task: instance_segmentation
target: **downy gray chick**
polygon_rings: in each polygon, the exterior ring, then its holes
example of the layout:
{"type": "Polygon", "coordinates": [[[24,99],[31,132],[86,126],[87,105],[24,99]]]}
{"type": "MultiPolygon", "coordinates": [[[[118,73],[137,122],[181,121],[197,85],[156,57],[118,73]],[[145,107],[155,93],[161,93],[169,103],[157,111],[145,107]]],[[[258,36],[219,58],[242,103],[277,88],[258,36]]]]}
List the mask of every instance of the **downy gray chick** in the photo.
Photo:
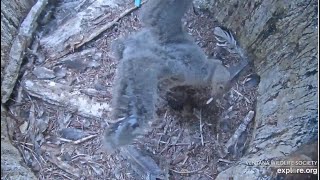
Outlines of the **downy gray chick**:
{"type": "Polygon", "coordinates": [[[129,144],[137,137],[144,134],[150,123],[155,117],[155,106],[158,93],[158,86],[160,82],[165,82],[167,89],[178,86],[187,85],[198,87],[212,87],[212,95],[222,94],[230,79],[230,73],[222,64],[220,60],[207,59],[203,51],[183,29],[181,19],[191,4],[192,0],[149,0],[146,5],[142,7],[141,19],[143,26],[142,30],[124,39],[117,40],[113,45],[113,50],[116,56],[120,60],[116,74],[112,105],[113,109],[112,118],[120,120],[106,129],[105,136],[105,143],[108,150],[113,150],[118,147],[129,144]]]}

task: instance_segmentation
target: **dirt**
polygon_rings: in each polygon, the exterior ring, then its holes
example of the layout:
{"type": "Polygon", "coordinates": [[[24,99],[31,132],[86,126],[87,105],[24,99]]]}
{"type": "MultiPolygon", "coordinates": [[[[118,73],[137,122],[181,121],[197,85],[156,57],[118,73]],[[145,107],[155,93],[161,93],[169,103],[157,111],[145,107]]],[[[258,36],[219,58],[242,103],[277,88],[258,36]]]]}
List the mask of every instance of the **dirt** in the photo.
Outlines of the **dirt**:
{"type": "MultiPolygon", "coordinates": [[[[232,84],[232,88],[219,99],[206,103],[210,97],[207,89],[188,89],[191,103],[178,108],[168,102],[164,95],[159,103],[157,112],[158,116],[153,129],[135,142],[134,146],[146,152],[162,167],[168,170],[170,179],[214,179],[218,173],[228,168],[246,153],[246,149],[251,137],[253,123],[251,122],[246,130],[239,138],[236,145],[229,149],[231,153],[227,154],[224,145],[239,126],[249,111],[255,109],[256,91],[259,80],[252,67],[248,67],[232,84]]],[[[22,95],[21,102],[16,102],[17,96],[10,104],[9,109],[16,118],[13,142],[21,151],[26,162],[40,179],[140,179],[132,169],[127,161],[120,156],[118,151],[113,154],[106,153],[101,142],[101,136],[110,119],[107,114],[105,119],[93,119],[81,117],[75,112],[68,111],[64,108],[48,104],[40,99],[29,96],[23,91],[19,93],[19,84],[16,90],[16,95],[22,95]],[[75,134],[92,135],[98,135],[87,141],[77,144],[71,144],[60,140],[62,128],[72,128],[81,129],[75,134]],[[37,126],[26,133],[23,124],[31,117],[35,117],[37,126]],[[76,178],[77,172],[81,172],[82,176],[76,178]],[[73,167],[75,171],[64,171],[73,167]],[[58,160],[52,159],[54,155],[58,160]]],[[[76,51],[80,51],[94,47],[102,52],[102,58],[98,67],[92,67],[84,68],[70,65],[62,64],[57,61],[49,61],[33,64],[51,69],[57,68],[67,68],[66,76],[53,80],[60,83],[69,84],[72,88],[83,89],[93,89],[106,92],[107,95],[93,94],[87,94],[98,101],[110,101],[114,74],[118,63],[112,55],[110,47],[113,40],[135,32],[141,27],[138,16],[139,9],[125,17],[115,26],[109,29],[95,39],[76,51]]],[[[215,57],[221,59],[226,66],[238,62],[238,57],[217,46],[213,31],[214,27],[219,25],[212,21],[209,14],[205,12],[197,12],[190,10],[183,21],[187,30],[209,57],[215,57]]],[[[36,77],[31,73],[31,69],[26,69],[27,74],[23,78],[35,79],[36,77]]]]}

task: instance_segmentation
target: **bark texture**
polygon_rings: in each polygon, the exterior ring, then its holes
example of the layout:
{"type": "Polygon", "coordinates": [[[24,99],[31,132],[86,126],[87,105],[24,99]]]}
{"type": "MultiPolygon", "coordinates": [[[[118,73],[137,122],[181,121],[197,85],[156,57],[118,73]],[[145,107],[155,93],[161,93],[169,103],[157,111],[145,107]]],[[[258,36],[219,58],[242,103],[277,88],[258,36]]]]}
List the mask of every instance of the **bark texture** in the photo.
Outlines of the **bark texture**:
{"type": "MultiPolygon", "coordinates": [[[[2,76],[3,77],[2,71],[6,64],[6,60],[8,59],[9,50],[10,50],[13,40],[18,32],[18,28],[23,19],[26,15],[32,6],[35,2],[34,0],[22,0],[12,1],[4,0],[6,1],[1,1],[1,78],[2,76]]],[[[2,81],[2,77],[1,79],[1,83],[2,81]]]]}
{"type": "MultiPolygon", "coordinates": [[[[7,1],[1,1],[1,81],[2,83],[3,70],[8,63],[8,55],[13,41],[18,31],[20,24],[34,3],[34,0],[23,0],[11,1],[5,0],[7,1]]],[[[7,179],[36,179],[33,173],[27,166],[22,164],[23,160],[19,152],[11,143],[9,139],[8,131],[7,126],[7,122],[14,120],[8,117],[5,109],[1,106],[1,168],[1,180],[4,176],[6,180],[7,179]]]]}
{"type": "MultiPolygon", "coordinates": [[[[282,0],[278,1],[265,1],[237,0],[227,1],[218,0],[214,1],[198,1],[196,6],[208,9],[213,13],[213,16],[218,23],[226,27],[236,33],[237,39],[250,56],[261,79],[258,91],[257,104],[254,129],[254,135],[246,156],[242,158],[242,162],[249,161],[255,162],[261,160],[268,160],[289,154],[302,145],[312,141],[317,141],[318,129],[318,110],[317,91],[318,87],[317,80],[318,75],[317,46],[318,33],[317,32],[318,25],[317,20],[317,1],[313,0],[305,1],[301,0],[289,1],[282,0]]],[[[221,173],[217,179],[225,179],[232,176],[237,179],[262,177],[266,175],[261,168],[242,165],[237,165],[221,173]],[[240,173],[243,177],[239,176],[240,173]]]]}
{"type": "Polygon", "coordinates": [[[24,163],[24,161],[18,149],[13,146],[9,138],[8,130],[7,125],[8,127],[7,121],[10,125],[10,121],[15,121],[15,120],[9,117],[5,109],[1,104],[1,178],[8,179],[14,179],[21,180],[28,179],[32,180],[33,179],[37,179],[33,173],[24,163]]]}

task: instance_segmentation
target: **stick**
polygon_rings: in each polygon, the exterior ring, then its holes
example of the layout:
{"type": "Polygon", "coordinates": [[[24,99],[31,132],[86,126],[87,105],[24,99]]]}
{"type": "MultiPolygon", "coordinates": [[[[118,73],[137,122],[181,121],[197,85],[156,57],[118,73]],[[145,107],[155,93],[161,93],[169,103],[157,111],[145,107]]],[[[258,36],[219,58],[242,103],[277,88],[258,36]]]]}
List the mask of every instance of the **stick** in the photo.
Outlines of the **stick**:
{"type": "Polygon", "coordinates": [[[64,142],[71,143],[75,145],[77,145],[91,139],[95,137],[97,137],[97,135],[91,135],[87,136],[83,138],[79,139],[75,141],[68,139],[62,138],[60,138],[58,139],[64,142]]]}
{"type": "Polygon", "coordinates": [[[243,122],[242,122],[234,133],[234,134],[228,141],[225,146],[226,146],[227,149],[236,143],[236,142],[240,136],[246,129],[248,124],[250,123],[254,116],[254,111],[249,111],[249,112],[244,119],[243,122]]]}
{"type": "Polygon", "coordinates": [[[246,97],[238,91],[232,88],[232,90],[238,94],[238,95],[243,97],[246,101],[247,103],[251,103],[251,101],[246,97]]]}
{"type": "Polygon", "coordinates": [[[234,162],[224,159],[221,158],[217,160],[220,162],[223,162],[231,164],[234,162]]]}
{"type": "Polygon", "coordinates": [[[178,171],[173,169],[169,169],[172,171],[179,174],[190,174],[198,172],[204,169],[207,165],[204,165],[204,166],[196,170],[190,171],[178,171]]]}
{"type": "Polygon", "coordinates": [[[169,146],[187,146],[191,144],[189,143],[176,143],[172,144],[169,144],[169,146]]]}
{"type": "Polygon", "coordinates": [[[160,154],[164,152],[169,146],[169,143],[171,139],[170,137],[167,141],[166,146],[158,153],[160,154]]]}
{"type": "Polygon", "coordinates": [[[201,143],[203,147],[204,145],[204,141],[202,127],[203,127],[202,124],[202,109],[200,109],[200,115],[199,120],[200,118],[200,131],[201,143]]]}
{"type": "Polygon", "coordinates": [[[90,135],[88,136],[83,138],[72,142],[72,143],[76,145],[84,142],[93,138],[97,137],[97,135],[90,135]]]}
{"type": "MultiPolygon", "coordinates": [[[[81,47],[84,44],[90,41],[105,31],[110,28],[114,25],[122,18],[128,14],[139,8],[140,7],[135,6],[131,8],[126,10],[117,17],[112,21],[101,27],[94,32],[91,33],[88,37],[84,37],[79,43],[74,45],[75,46],[71,48],[74,49],[81,47]]],[[[141,3],[141,5],[145,3],[145,1],[141,3]]]]}

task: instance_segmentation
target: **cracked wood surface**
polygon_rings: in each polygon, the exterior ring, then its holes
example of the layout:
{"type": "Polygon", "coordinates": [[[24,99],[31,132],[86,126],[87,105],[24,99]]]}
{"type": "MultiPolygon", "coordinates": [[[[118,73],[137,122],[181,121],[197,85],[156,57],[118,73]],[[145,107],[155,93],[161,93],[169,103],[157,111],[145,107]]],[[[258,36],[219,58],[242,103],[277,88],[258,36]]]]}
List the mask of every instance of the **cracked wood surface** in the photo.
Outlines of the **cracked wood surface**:
{"type": "MultiPolygon", "coordinates": [[[[109,28],[113,26],[120,18],[126,14],[120,15],[117,19],[112,20],[111,14],[120,14],[118,5],[122,2],[115,2],[111,1],[95,1],[88,7],[84,10],[79,12],[69,19],[53,32],[48,35],[41,38],[40,40],[40,44],[46,54],[48,59],[56,59],[61,57],[73,51],[85,43],[90,41],[104,31],[109,28]],[[105,13],[105,8],[102,7],[109,7],[112,13],[105,13]]],[[[134,8],[125,13],[131,12],[134,8]]]]}
{"type": "MultiPolygon", "coordinates": [[[[28,0],[24,1],[1,1],[1,84],[4,78],[3,73],[8,64],[10,47],[12,46],[12,42],[18,31],[18,28],[22,19],[24,18],[34,3],[34,0],[28,0]]],[[[1,178],[16,179],[36,179],[36,178],[32,171],[27,167],[21,165],[22,158],[17,148],[12,145],[10,139],[11,135],[8,129],[12,127],[10,122],[15,121],[9,117],[7,112],[2,103],[1,108],[1,178]]]]}
{"type": "MultiPolygon", "coordinates": [[[[303,144],[314,141],[318,134],[317,95],[317,77],[318,73],[317,66],[317,41],[318,37],[317,30],[317,2],[313,0],[305,1],[297,0],[288,2],[280,1],[257,1],[253,3],[252,1],[235,1],[227,5],[224,1],[215,1],[210,10],[214,13],[217,21],[229,28],[236,30],[240,43],[250,54],[253,62],[261,79],[258,91],[257,104],[257,112],[255,119],[254,136],[249,146],[248,155],[243,158],[243,160],[256,161],[274,158],[289,154],[303,144]]],[[[223,179],[244,171],[252,172],[244,175],[246,178],[255,177],[262,174],[256,167],[250,167],[238,165],[219,174],[218,179],[223,179]]],[[[234,176],[240,179],[244,177],[234,176]]]]}
{"type": "Polygon", "coordinates": [[[45,101],[51,104],[68,108],[71,111],[76,112],[80,115],[85,117],[94,118],[103,118],[104,113],[108,113],[111,109],[108,103],[104,102],[99,102],[83,94],[78,90],[72,90],[71,87],[51,81],[47,80],[26,80],[23,84],[23,86],[28,93],[33,96],[40,98],[45,101]]]}
{"type": "Polygon", "coordinates": [[[20,26],[18,33],[13,42],[9,53],[9,57],[8,61],[7,66],[4,70],[4,74],[3,80],[1,83],[1,102],[3,103],[7,102],[12,92],[17,80],[19,73],[20,68],[27,48],[30,44],[34,32],[37,27],[37,23],[36,22],[40,14],[45,7],[48,2],[47,0],[40,0],[33,6],[28,14],[20,26]]]}

